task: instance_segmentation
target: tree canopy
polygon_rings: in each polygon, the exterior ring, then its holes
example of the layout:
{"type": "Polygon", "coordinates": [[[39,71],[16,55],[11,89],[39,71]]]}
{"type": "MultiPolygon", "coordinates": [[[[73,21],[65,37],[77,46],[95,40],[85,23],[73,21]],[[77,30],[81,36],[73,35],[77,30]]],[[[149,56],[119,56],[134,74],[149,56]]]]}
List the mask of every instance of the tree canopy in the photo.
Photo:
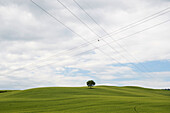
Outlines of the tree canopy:
{"type": "Polygon", "coordinates": [[[87,80],[87,86],[91,88],[95,85],[95,82],[93,80],[89,80],[88,82],[87,80]]]}

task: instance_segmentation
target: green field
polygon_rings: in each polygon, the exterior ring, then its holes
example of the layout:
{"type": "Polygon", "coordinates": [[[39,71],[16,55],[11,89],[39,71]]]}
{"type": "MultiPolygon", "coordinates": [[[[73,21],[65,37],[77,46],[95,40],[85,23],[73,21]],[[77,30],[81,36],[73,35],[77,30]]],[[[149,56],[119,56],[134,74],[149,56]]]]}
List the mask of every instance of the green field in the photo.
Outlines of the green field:
{"type": "Polygon", "coordinates": [[[170,113],[170,91],[164,90],[149,89],[145,88],[137,87],[131,87],[129,86],[125,87],[103,86],[97,86],[93,89],[89,89],[86,87],[53,87],[37,88],[25,90],[11,91],[8,90],[4,93],[1,89],[0,98],[0,113],[57,113],[95,113],[170,113]]]}

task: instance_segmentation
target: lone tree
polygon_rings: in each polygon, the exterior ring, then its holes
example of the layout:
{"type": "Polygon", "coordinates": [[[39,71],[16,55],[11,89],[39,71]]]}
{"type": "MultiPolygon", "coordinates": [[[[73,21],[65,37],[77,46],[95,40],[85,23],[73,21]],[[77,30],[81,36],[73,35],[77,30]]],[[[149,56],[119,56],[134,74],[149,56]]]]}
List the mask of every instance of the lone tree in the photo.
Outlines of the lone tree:
{"type": "Polygon", "coordinates": [[[90,81],[87,81],[87,86],[91,88],[90,89],[95,85],[95,82],[92,80],[88,80],[90,81]]]}

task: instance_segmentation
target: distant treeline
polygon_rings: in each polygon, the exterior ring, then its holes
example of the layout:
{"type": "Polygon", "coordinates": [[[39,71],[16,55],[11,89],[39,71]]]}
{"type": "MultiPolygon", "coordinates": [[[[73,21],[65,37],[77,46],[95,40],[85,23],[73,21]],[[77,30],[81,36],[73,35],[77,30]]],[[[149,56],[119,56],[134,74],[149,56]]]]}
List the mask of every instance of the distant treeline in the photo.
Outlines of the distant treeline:
{"type": "Polygon", "coordinates": [[[0,91],[0,93],[4,93],[8,91],[0,91]]]}
{"type": "Polygon", "coordinates": [[[165,90],[170,90],[169,88],[167,89],[162,89],[165,90]]]}

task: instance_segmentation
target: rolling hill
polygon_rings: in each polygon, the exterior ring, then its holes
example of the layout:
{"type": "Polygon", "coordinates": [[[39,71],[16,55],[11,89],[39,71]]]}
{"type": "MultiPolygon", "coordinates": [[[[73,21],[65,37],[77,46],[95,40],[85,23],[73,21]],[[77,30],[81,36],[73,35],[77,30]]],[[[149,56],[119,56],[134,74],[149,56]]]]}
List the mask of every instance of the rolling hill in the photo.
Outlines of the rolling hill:
{"type": "Polygon", "coordinates": [[[97,86],[92,89],[88,89],[87,87],[49,87],[37,88],[25,90],[20,90],[10,91],[8,90],[4,91],[0,90],[0,113],[57,113],[86,113],[90,112],[95,113],[170,113],[170,91],[144,88],[131,86],[122,87],[108,86],[97,86]]]}

